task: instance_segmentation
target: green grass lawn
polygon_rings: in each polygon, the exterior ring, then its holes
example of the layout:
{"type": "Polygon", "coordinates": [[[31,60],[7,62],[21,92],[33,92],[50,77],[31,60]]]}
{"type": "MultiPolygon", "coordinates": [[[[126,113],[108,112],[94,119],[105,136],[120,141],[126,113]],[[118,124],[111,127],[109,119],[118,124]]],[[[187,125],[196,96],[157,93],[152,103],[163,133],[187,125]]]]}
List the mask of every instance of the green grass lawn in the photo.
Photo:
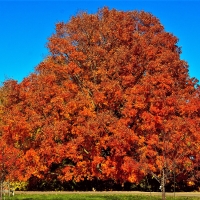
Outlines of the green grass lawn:
{"type": "MultiPolygon", "coordinates": [[[[7,197],[4,199],[17,200],[61,200],[160,200],[162,199],[161,196],[154,196],[140,195],[120,194],[96,194],[17,194],[13,197],[7,197]]],[[[196,197],[168,197],[165,199],[170,200],[200,200],[200,198],[196,197]]]]}

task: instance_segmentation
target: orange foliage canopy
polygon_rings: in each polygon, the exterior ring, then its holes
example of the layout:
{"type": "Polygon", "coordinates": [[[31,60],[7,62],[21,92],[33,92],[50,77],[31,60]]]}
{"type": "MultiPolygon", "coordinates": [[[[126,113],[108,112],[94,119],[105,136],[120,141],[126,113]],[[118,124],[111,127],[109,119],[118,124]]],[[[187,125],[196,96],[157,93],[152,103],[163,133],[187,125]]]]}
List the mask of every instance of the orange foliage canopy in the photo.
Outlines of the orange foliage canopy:
{"type": "Polygon", "coordinates": [[[180,59],[180,49],[177,45],[177,38],[164,30],[158,19],[149,13],[136,11],[124,12],[103,8],[95,14],[82,13],[74,17],[67,23],[57,23],[56,32],[49,38],[48,47],[51,54],[36,68],[36,72],[27,77],[19,84],[13,81],[6,82],[3,87],[7,92],[3,107],[4,113],[1,117],[1,136],[3,141],[19,152],[17,171],[17,178],[26,180],[32,176],[49,179],[56,176],[61,180],[66,181],[74,179],[76,181],[97,177],[102,180],[111,179],[122,182],[128,181],[137,183],[145,176],[149,174],[159,175],[161,169],[166,169],[170,173],[175,167],[177,173],[183,173],[194,170],[198,166],[200,147],[199,141],[200,121],[200,92],[196,84],[196,80],[189,77],[187,63],[180,59]]]}

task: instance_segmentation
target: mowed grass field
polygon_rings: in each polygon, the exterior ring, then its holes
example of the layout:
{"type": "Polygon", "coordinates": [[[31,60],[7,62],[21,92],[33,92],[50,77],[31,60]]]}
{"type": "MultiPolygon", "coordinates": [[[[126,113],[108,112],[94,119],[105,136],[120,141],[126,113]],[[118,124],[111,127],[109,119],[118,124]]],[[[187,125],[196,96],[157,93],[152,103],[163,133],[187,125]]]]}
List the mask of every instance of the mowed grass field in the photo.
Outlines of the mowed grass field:
{"type": "MultiPolygon", "coordinates": [[[[147,195],[127,194],[100,194],[90,193],[92,194],[86,193],[88,194],[81,193],[61,194],[57,193],[59,194],[17,194],[13,197],[7,197],[4,199],[17,200],[62,200],[162,200],[161,195],[147,195]]],[[[166,200],[200,200],[200,197],[184,196],[168,196],[167,195],[166,200]]]]}

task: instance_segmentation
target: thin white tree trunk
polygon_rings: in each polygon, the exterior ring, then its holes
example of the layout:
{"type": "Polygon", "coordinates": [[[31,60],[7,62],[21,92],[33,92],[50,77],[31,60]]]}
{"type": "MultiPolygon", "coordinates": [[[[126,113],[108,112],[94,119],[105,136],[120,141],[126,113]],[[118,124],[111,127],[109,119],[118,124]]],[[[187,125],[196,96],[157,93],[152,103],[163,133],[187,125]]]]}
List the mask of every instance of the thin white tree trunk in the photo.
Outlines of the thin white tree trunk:
{"type": "Polygon", "coordinates": [[[165,170],[163,167],[162,174],[161,184],[162,192],[162,200],[163,200],[167,199],[165,197],[165,170]]]}

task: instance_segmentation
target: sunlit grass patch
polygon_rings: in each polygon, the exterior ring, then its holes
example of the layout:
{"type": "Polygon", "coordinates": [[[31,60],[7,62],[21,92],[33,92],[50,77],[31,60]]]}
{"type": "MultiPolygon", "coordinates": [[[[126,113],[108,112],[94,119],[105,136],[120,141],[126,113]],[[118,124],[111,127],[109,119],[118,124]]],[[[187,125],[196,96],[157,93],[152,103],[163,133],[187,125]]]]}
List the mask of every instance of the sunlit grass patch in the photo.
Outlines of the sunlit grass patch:
{"type": "MultiPolygon", "coordinates": [[[[17,194],[16,196],[8,198],[11,200],[45,200],[43,199],[52,200],[160,200],[162,199],[161,196],[157,196],[141,195],[120,194],[79,194],[76,193],[72,194],[17,194]]],[[[198,197],[177,197],[169,196],[171,197],[167,197],[166,200],[199,200],[200,198],[198,197]]]]}

